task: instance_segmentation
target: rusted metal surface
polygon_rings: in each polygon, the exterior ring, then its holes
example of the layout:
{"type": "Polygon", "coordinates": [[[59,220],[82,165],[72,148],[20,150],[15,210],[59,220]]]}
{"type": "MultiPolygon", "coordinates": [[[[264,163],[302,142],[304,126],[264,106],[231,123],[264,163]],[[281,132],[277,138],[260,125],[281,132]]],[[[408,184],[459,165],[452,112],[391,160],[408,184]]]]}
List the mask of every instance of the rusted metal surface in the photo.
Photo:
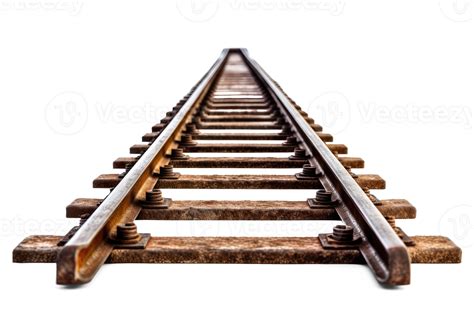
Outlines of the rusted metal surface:
{"type": "Polygon", "coordinates": [[[74,227],[64,236],[30,236],[15,248],[12,259],[16,262],[57,262],[57,283],[62,284],[82,284],[90,281],[103,263],[352,263],[367,263],[380,283],[391,285],[408,284],[410,279],[410,262],[429,263],[456,263],[461,261],[461,250],[447,238],[435,236],[410,237],[396,224],[395,219],[416,217],[416,208],[407,201],[401,199],[379,200],[371,189],[385,189],[385,180],[374,174],[357,174],[351,168],[364,168],[363,158],[343,156],[349,151],[345,144],[333,144],[333,136],[329,134],[283,92],[281,88],[241,49],[223,50],[218,60],[202,80],[141,138],[143,142],[130,147],[130,153],[139,156],[119,158],[113,162],[113,168],[124,169],[122,173],[101,175],[93,181],[93,187],[112,189],[105,199],[77,199],[66,207],[66,216],[81,218],[80,224],[74,227]],[[318,237],[280,237],[276,238],[238,237],[153,237],[136,229],[135,219],[141,220],[342,220],[331,232],[321,232],[318,237]],[[163,195],[160,189],[312,189],[315,193],[302,201],[175,200],[163,195]],[[241,168],[240,175],[188,175],[189,168],[241,168]],[[289,175],[245,174],[245,168],[271,168],[288,169],[289,175]],[[223,154],[269,153],[267,157],[228,157],[223,154]],[[222,153],[224,157],[194,157],[206,153],[222,153]],[[270,153],[279,153],[278,157],[271,157],[270,153]]]}
{"type": "MultiPolygon", "coordinates": [[[[167,209],[142,209],[137,219],[142,220],[341,220],[334,208],[325,208],[311,209],[306,201],[300,201],[230,200],[173,200],[167,209]]],[[[381,200],[381,204],[376,206],[384,217],[392,216],[399,219],[408,218],[415,218],[416,214],[416,208],[405,200],[390,200],[381,200]]],[[[71,204],[66,207],[66,217],[78,218],[85,214],[92,214],[102,200],[100,199],[89,199],[84,198],[74,200],[71,204]]]]}
{"type": "MultiPolygon", "coordinates": [[[[286,134],[280,132],[278,133],[240,133],[236,132],[218,133],[211,133],[201,132],[195,135],[194,134],[194,139],[199,140],[285,140],[287,136],[286,134]]],[[[153,127],[158,131],[144,134],[142,137],[142,142],[148,142],[154,140],[159,134],[159,130],[161,130],[163,126],[162,124],[158,124],[153,127]]],[[[332,142],[334,137],[330,134],[318,131],[316,131],[317,135],[325,142],[332,142]]],[[[312,124],[317,130],[322,129],[319,125],[312,124]]]]}
{"type": "Polygon", "coordinates": [[[205,122],[241,122],[239,121],[248,122],[252,122],[271,121],[275,121],[276,117],[272,115],[236,115],[232,114],[234,115],[216,115],[218,116],[210,115],[203,115],[201,116],[201,120],[205,122]]]}
{"type": "MultiPolygon", "coordinates": [[[[160,188],[169,188],[222,189],[230,188],[239,189],[285,189],[317,189],[322,188],[318,179],[309,181],[299,180],[294,176],[286,175],[183,175],[175,179],[161,179],[160,184],[160,188]]],[[[385,182],[379,175],[359,175],[354,179],[360,186],[372,189],[385,189],[385,182]]],[[[93,188],[115,188],[121,181],[120,174],[104,174],[97,177],[93,182],[93,188]]]]}
{"type": "Polygon", "coordinates": [[[223,110],[244,109],[258,110],[259,109],[268,109],[269,102],[249,104],[250,103],[244,104],[231,104],[233,103],[225,104],[213,104],[213,103],[209,101],[207,107],[207,109],[223,110]]]}
{"type": "Polygon", "coordinates": [[[265,84],[281,106],[281,110],[286,112],[295,127],[295,131],[305,143],[307,148],[314,156],[312,163],[326,174],[321,181],[326,191],[334,191],[339,197],[342,203],[336,209],[344,222],[355,230],[361,241],[359,247],[367,263],[380,283],[391,285],[397,285],[410,284],[410,260],[406,247],[394,232],[377,209],[350,175],[316,134],[300,112],[292,105],[290,101],[281,90],[256,63],[248,58],[246,60],[265,84]]]}
{"type": "Polygon", "coordinates": [[[150,146],[149,144],[137,144],[130,147],[130,154],[141,154],[145,152],[150,146]]]}
{"type": "Polygon", "coordinates": [[[232,133],[218,134],[214,133],[210,134],[205,133],[201,133],[193,137],[197,140],[282,140],[286,139],[287,136],[276,133],[258,133],[254,134],[250,133],[232,133]]]}
{"type": "Polygon", "coordinates": [[[118,169],[125,169],[127,165],[134,164],[138,159],[135,157],[123,157],[116,159],[113,163],[113,168],[118,169]]]}
{"type": "Polygon", "coordinates": [[[293,152],[295,146],[286,146],[279,144],[197,144],[196,146],[188,147],[184,148],[185,152],[210,152],[233,153],[239,153],[270,152],[293,152]]]}
{"type": "Polygon", "coordinates": [[[291,160],[287,158],[266,157],[262,158],[256,157],[248,157],[244,158],[232,157],[213,157],[209,158],[205,157],[195,157],[187,160],[176,161],[172,159],[171,164],[177,168],[301,168],[305,162],[305,160],[291,160]]]}
{"type": "Polygon", "coordinates": [[[338,159],[344,166],[348,166],[352,168],[364,168],[364,166],[365,164],[363,159],[356,157],[338,157],[338,159]]]}
{"type": "Polygon", "coordinates": [[[58,255],[57,266],[57,284],[79,284],[89,282],[110,254],[114,246],[107,240],[115,234],[117,225],[123,224],[134,220],[138,214],[140,209],[133,201],[142,194],[143,190],[147,190],[153,187],[156,181],[153,171],[164,159],[165,150],[174,142],[186,120],[190,110],[209,89],[209,83],[217,73],[228,54],[225,50],[221,57],[194,92],[181,108],[174,118],[156,140],[115,188],[88,220],[64,247],[58,255]]]}
{"type": "MultiPolygon", "coordinates": [[[[307,159],[303,160],[291,160],[286,158],[268,157],[209,157],[192,157],[187,160],[174,160],[172,159],[170,163],[177,168],[301,168],[307,159]]],[[[339,157],[339,159],[343,165],[353,168],[364,168],[364,160],[356,157],[339,157]]],[[[133,157],[122,157],[117,159],[113,163],[113,168],[120,169],[124,169],[126,165],[136,162],[137,158],[133,157]]]]}
{"type": "Polygon", "coordinates": [[[249,123],[245,122],[240,122],[236,123],[230,122],[222,122],[216,123],[204,122],[200,125],[200,129],[206,130],[207,129],[265,129],[280,130],[283,126],[280,124],[268,122],[253,122],[249,123]]]}
{"type": "MultiPolygon", "coordinates": [[[[229,116],[229,113],[230,114],[234,115],[230,117],[239,116],[245,116],[244,119],[248,118],[249,117],[260,115],[274,115],[274,109],[270,107],[267,108],[259,110],[240,110],[232,111],[231,113],[227,111],[217,110],[209,110],[205,108],[203,110],[204,113],[209,116],[214,117],[229,116]]],[[[273,117],[272,121],[275,118],[273,117]]]]}
{"type": "Polygon", "coordinates": [[[149,133],[146,133],[146,134],[142,136],[142,141],[145,142],[149,142],[154,140],[159,134],[159,132],[153,132],[149,133]]]}
{"type": "Polygon", "coordinates": [[[280,175],[183,175],[177,179],[160,179],[158,183],[160,188],[183,188],[206,189],[284,189],[317,189],[322,188],[319,179],[303,181],[297,180],[294,176],[280,175]]]}
{"type": "MultiPolygon", "coordinates": [[[[364,263],[364,258],[357,249],[328,250],[322,247],[318,237],[274,237],[270,238],[242,237],[152,237],[145,249],[114,249],[108,259],[106,263],[240,263],[295,264],[357,264],[364,263]]],[[[414,236],[416,245],[407,249],[412,263],[461,263],[461,250],[452,241],[445,237],[435,236],[414,236]]],[[[32,236],[25,239],[15,250],[13,254],[13,262],[40,262],[44,263],[55,262],[60,248],[56,245],[62,236],[32,236]]]]}

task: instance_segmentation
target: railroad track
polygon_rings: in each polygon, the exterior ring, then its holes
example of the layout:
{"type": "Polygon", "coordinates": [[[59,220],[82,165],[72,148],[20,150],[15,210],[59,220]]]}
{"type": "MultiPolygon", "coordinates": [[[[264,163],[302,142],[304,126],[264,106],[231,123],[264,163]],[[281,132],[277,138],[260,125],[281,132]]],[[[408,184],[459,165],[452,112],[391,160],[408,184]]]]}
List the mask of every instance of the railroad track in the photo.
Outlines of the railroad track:
{"type": "Polygon", "coordinates": [[[416,210],[408,201],[401,199],[379,200],[369,190],[385,188],[385,181],[379,175],[355,174],[352,169],[363,168],[364,162],[361,158],[347,157],[347,146],[332,143],[334,137],[322,131],[322,127],[314,122],[248,54],[245,49],[225,49],[210,70],[172,110],[142,138],[143,143],[130,147],[130,153],[139,156],[119,158],[113,162],[114,168],[124,169],[122,173],[101,175],[93,181],[94,188],[110,188],[110,193],[103,199],[76,198],[66,209],[66,217],[80,218],[80,223],[64,236],[29,236],[13,250],[13,262],[55,262],[57,266],[57,284],[81,284],[89,282],[104,263],[356,263],[366,263],[381,284],[392,285],[410,284],[410,263],[456,263],[461,261],[461,251],[449,238],[438,236],[408,236],[394,223],[397,218],[415,218],[416,210]],[[340,224],[316,237],[153,237],[137,230],[134,220],[341,220],[340,224]],[[312,189],[315,194],[302,201],[261,201],[173,200],[163,195],[161,189],[182,189],[312,189]],[[280,168],[296,170],[292,175],[245,174],[233,175],[192,175],[186,173],[187,168],[280,168]],[[192,153],[287,153],[288,157],[206,157],[201,154],[197,157],[192,153]]]}

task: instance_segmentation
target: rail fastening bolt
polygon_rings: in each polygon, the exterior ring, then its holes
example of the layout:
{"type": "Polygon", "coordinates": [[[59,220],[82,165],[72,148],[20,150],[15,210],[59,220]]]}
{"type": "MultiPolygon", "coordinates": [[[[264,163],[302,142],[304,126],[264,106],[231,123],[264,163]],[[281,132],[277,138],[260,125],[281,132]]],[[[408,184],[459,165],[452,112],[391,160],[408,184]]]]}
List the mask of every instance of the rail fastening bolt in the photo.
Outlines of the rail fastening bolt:
{"type": "Polygon", "coordinates": [[[351,241],[353,240],[354,232],[353,227],[345,225],[337,225],[333,227],[333,233],[329,236],[334,240],[343,242],[346,241],[351,241]]]}
{"type": "Polygon", "coordinates": [[[117,225],[116,241],[123,244],[132,244],[136,243],[140,240],[141,236],[138,233],[136,225],[132,222],[126,222],[128,223],[117,225]]]}
{"type": "Polygon", "coordinates": [[[289,136],[285,139],[287,140],[281,145],[288,146],[297,146],[298,144],[298,142],[296,136],[289,136]]]}
{"type": "Polygon", "coordinates": [[[329,205],[333,203],[332,198],[332,192],[330,192],[323,190],[318,190],[316,193],[316,197],[315,199],[318,204],[320,204],[329,205]]]}

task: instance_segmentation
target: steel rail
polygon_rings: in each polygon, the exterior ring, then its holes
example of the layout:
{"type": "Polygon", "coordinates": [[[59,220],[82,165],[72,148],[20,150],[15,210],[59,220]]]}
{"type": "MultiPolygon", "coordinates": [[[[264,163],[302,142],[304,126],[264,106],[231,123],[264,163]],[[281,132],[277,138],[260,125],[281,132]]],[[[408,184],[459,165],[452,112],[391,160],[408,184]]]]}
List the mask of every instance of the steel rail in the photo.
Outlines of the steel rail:
{"type": "Polygon", "coordinates": [[[280,88],[260,66],[257,62],[250,58],[246,49],[240,49],[245,61],[264,85],[291,122],[295,131],[302,139],[314,157],[310,161],[324,172],[320,180],[326,190],[335,193],[342,202],[335,209],[345,224],[353,227],[355,232],[361,237],[359,248],[368,265],[372,270],[379,282],[386,285],[402,285],[410,283],[410,259],[407,248],[374,205],[356,182],[306,121],[280,88]]]}
{"type": "Polygon", "coordinates": [[[216,62],[200,81],[188,99],[151,145],[114,189],[68,242],[59,253],[57,259],[57,271],[56,278],[58,284],[81,284],[89,282],[107,259],[114,248],[109,239],[115,231],[117,225],[134,220],[140,212],[140,207],[137,202],[137,198],[144,195],[145,190],[152,189],[158,178],[153,173],[159,165],[166,161],[165,150],[170,149],[190,115],[191,109],[203,99],[209,90],[211,84],[217,77],[229,53],[229,49],[224,49],[216,62]]]}

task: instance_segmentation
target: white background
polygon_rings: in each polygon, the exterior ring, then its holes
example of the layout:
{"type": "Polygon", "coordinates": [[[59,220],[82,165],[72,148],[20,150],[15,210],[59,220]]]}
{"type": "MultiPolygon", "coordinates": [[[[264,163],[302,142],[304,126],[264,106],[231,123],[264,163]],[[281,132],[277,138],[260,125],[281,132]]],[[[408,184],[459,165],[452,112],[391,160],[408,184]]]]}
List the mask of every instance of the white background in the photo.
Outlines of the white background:
{"type": "MultiPolygon", "coordinates": [[[[0,258],[1,314],[82,315],[86,313],[183,315],[188,314],[227,315],[262,314],[305,315],[320,313],[347,314],[351,309],[358,313],[396,315],[411,313],[472,314],[472,279],[474,218],[472,211],[472,125],[474,54],[473,1],[357,1],[267,1],[263,3],[242,0],[177,2],[165,1],[2,1],[0,11],[0,117],[2,153],[1,191],[2,195],[0,258]],[[73,290],[55,285],[55,264],[11,264],[11,250],[28,234],[63,234],[78,221],[65,219],[65,206],[77,197],[104,197],[105,190],[91,190],[92,178],[111,171],[112,160],[127,155],[129,146],[140,141],[142,135],[196,83],[225,47],[247,47],[252,57],[305,109],[336,138],[334,142],[348,144],[350,155],[364,157],[367,173],[378,173],[387,180],[387,190],[376,194],[381,198],[406,198],[418,208],[418,219],[398,222],[410,235],[447,235],[464,248],[462,265],[413,265],[411,285],[392,290],[381,289],[366,266],[272,265],[111,265],[103,267],[91,284],[73,290]]],[[[332,222],[318,226],[304,222],[254,223],[177,223],[141,222],[138,229],[158,235],[195,235],[314,236],[331,228],[332,222]]],[[[275,192],[260,194],[243,190],[231,193],[202,193],[201,198],[275,198],[275,192]]],[[[280,199],[303,199],[315,192],[278,192],[280,199]]],[[[196,194],[165,191],[172,198],[199,198],[196,194]]]]}

